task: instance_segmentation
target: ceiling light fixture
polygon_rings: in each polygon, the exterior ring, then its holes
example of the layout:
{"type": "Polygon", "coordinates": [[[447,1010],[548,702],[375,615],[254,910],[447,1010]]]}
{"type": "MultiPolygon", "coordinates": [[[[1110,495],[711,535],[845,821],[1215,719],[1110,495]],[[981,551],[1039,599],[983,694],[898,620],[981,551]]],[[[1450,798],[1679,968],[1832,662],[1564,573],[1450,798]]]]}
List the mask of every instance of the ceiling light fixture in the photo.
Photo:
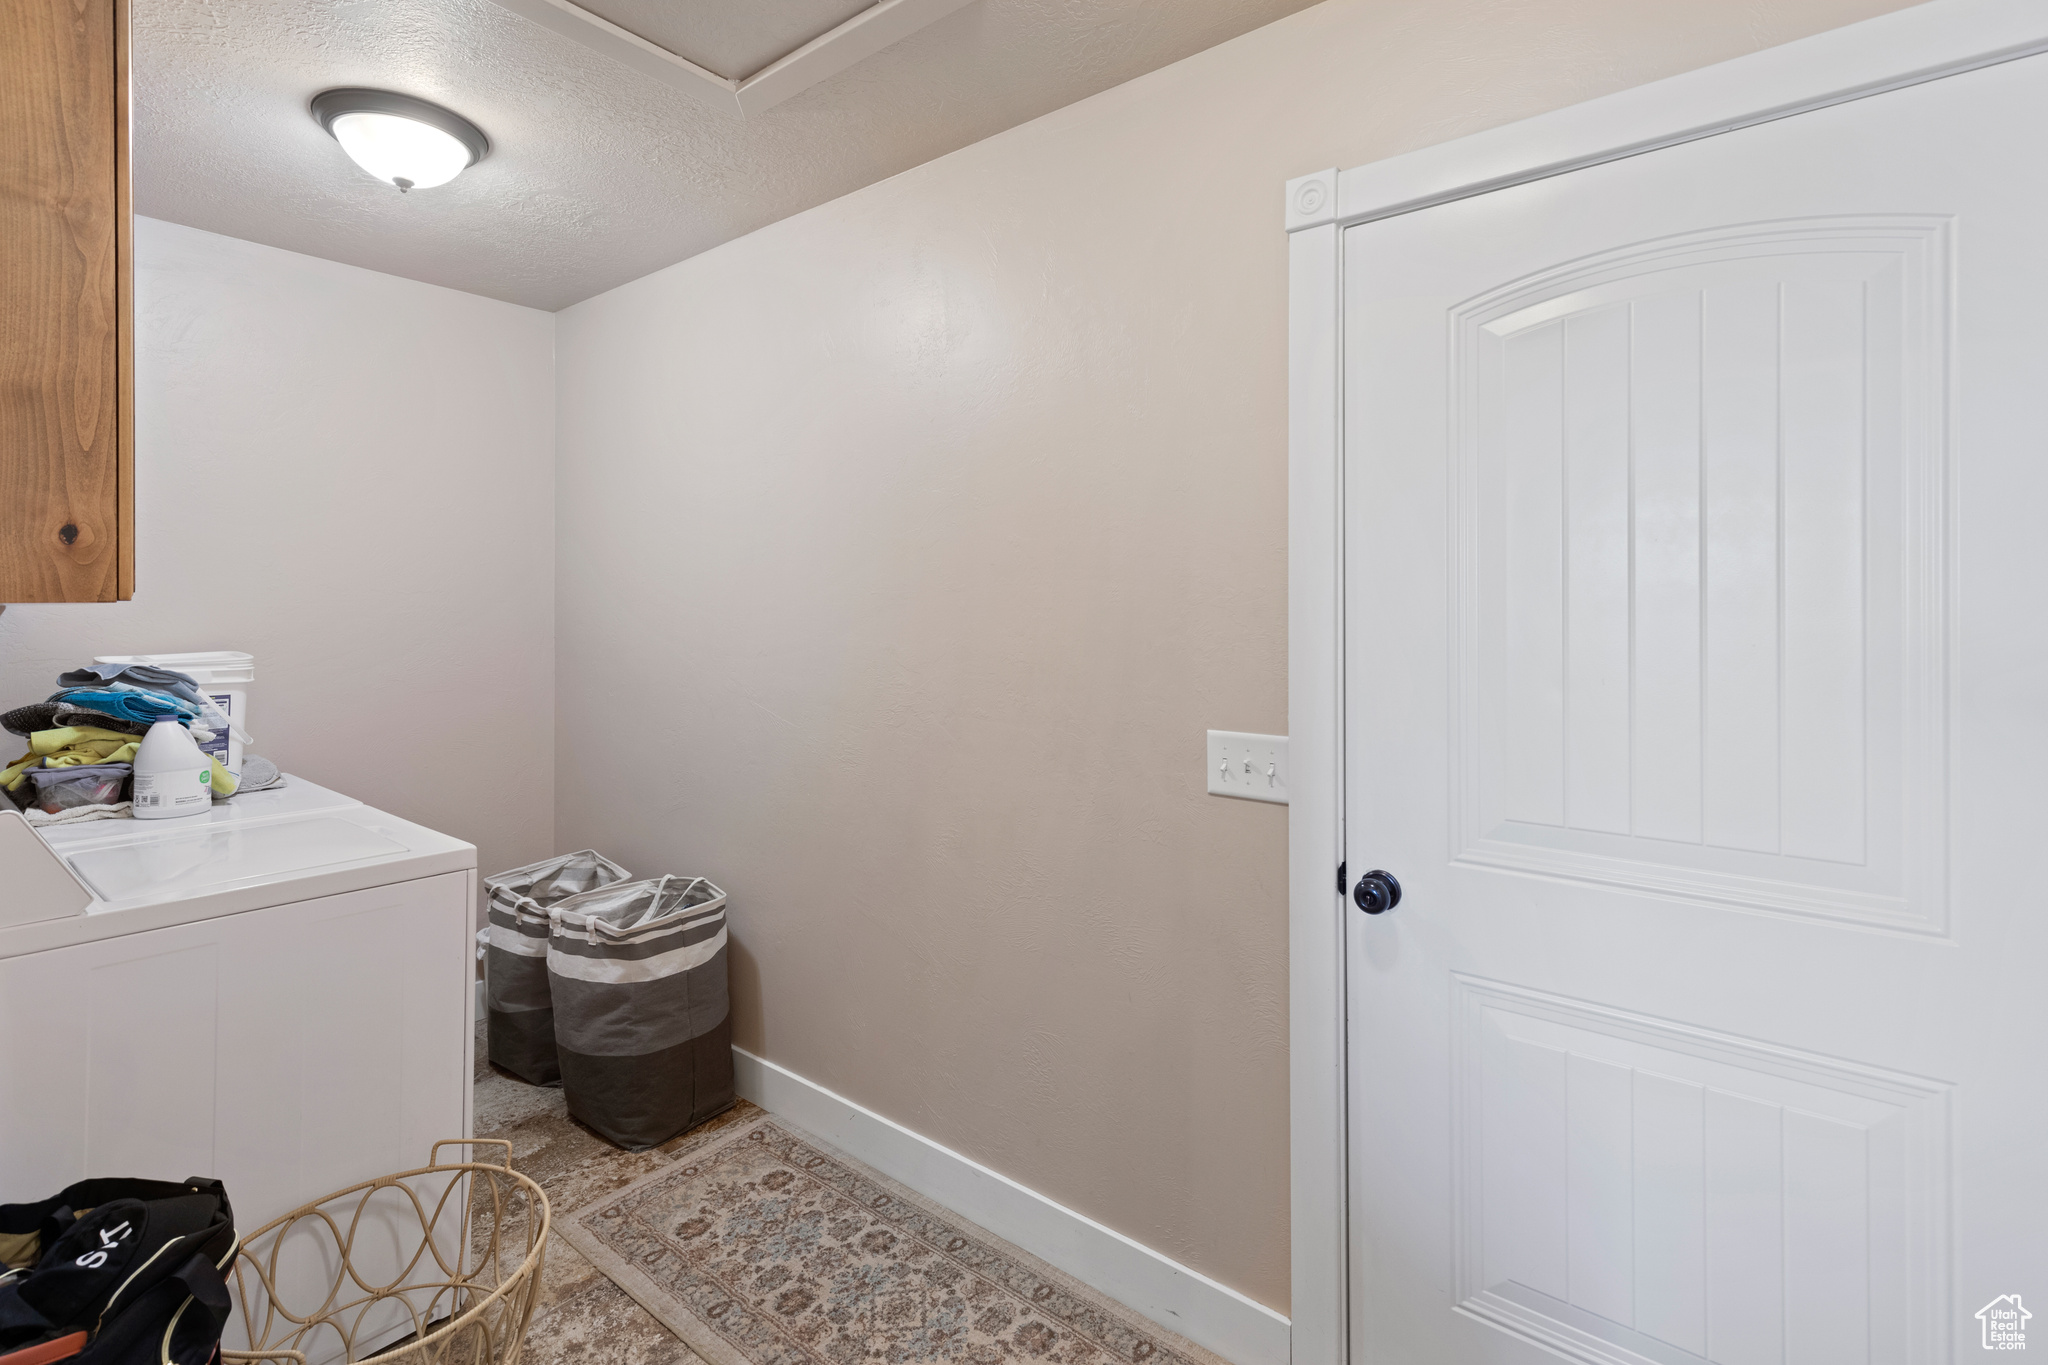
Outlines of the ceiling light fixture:
{"type": "Polygon", "coordinates": [[[361,88],[343,88],[324,91],[312,99],[311,113],[359,167],[403,192],[442,185],[490,153],[490,141],[475,124],[442,107],[402,94],[361,88]]]}

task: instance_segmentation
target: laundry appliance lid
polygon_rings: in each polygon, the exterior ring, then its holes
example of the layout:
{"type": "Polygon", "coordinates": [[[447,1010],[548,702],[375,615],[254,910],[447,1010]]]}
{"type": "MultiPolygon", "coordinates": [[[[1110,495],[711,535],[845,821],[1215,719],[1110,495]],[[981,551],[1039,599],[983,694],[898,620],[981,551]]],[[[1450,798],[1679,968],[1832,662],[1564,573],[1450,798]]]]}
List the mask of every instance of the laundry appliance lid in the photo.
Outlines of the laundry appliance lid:
{"type": "Polygon", "coordinates": [[[39,833],[96,897],[84,915],[0,931],[0,957],[416,879],[476,869],[475,847],[293,776],[283,788],[240,795],[199,815],[162,820],[107,820],[46,827],[39,833]]]}
{"type": "Polygon", "coordinates": [[[407,853],[407,845],[352,820],[331,815],[311,815],[250,824],[225,824],[103,846],[89,846],[69,855],[66,861],[102,902],[177,899],[201,891],[292,878],[338,864],[407,853]]]}

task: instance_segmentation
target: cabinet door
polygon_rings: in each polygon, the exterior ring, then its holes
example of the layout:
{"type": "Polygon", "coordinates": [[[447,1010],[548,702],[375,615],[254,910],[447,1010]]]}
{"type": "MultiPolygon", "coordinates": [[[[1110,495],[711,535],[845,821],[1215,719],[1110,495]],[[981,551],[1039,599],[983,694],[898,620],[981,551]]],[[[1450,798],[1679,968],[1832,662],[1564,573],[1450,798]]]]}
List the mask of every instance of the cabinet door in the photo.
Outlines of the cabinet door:
{"type": "Polygon", "coordinates": [[[468,1135],[472,1034],[468,875],[450,874],[0,961],[0,1173],[0,1203],[41,1198],[85,1176],[218,1177],[226,1183],[245,1231],[324,1193],[368,1178],[425,1164],[433,1140],[468,1135]]]}
{"type": "Polygon", "coordinates": [[[12,0],[0,10],[0,508],[0,602],[126,600],[133,592],[131,342],[126,0],[12,0]]]}

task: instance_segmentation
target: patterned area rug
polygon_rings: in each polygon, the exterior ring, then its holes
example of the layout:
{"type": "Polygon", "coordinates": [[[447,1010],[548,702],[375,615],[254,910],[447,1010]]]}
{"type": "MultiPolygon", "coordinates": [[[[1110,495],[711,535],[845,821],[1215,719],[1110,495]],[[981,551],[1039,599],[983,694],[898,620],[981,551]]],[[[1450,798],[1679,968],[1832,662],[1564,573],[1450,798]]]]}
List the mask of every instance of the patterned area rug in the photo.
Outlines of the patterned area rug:
{"type": "Polygon", "coordinates": [[[712,1365],[851,1365],[855,1362],[1082,1365],[1224,1365],[1220,1358],[1169,1333],[1078,1282],[776,1119],[763,1116],[733,1125],[672,1163],[558,1222],[565,1239],[712,1365]]]}

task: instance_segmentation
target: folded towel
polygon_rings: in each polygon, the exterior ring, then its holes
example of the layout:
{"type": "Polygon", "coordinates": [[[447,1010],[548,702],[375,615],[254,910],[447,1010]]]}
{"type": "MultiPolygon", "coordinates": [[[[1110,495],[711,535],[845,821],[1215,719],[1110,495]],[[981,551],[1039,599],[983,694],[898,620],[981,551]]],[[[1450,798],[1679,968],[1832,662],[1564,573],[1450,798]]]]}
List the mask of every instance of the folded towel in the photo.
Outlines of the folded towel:
{"type": "MultiPolygon", "coordinates": [[[[123,691],[143,691],[163,694],[192,708],[195,715],[215,730],[230,729],[229,717],[191,676],[177,671],[143,664],[95,664],[60,675],[58,681],[62,686],[123,691]]],[[[247,735],[237,735],[247,744],[247,735]]]]}
{"type": "Polygon", "coordinates": [[[24,737],[42,731],[69,726],[82,725],[139,736],[146,734],[150,723],[124,719],[99,711],[93,711],[60,702],[43,702],[15,708],[0,714],[0,728],[24,737]]]}
{"type": "Polygon", "coordinates": [[[46,757],[45,766],[61,766],[49,760],[61,755],[77,755],[76,761],[128,761],[139,744],[137,736],[93,726],[72,725],[35,732],[29,736],[31,753],[46,757]],[[130,753],[119,753],[127,748],[130,753]]]}
{"type": "Polygon", "coordinates": [[[117,681],[123,681],[170,694],[187,702],[197,709],[202,706],[202,697],[195,679],[184,673],[142,664],[96,664],[59,675],[60,686],[98,688],[117,681]]]}
{"type": "Polygon", "coordinates": [[[196,707],[164,694],[122,689],[98,688],[69,690],[52,695],[46,701],[103,713],[112,717],[146,723],[167,719],[176,720],[189,727],[199,714],[196,707]]]}
{"type": "Polygon", "coordinates": [[[256,755],[250,754],[244,756],[244,765],[237,794],[271,789],[286,785],[286,780],[273,762],[256,755]]]}
{"type": "Polygon", "coordinates": [[[32,807],[21,814],[30,825],[41,826],[75,823],[106,819],[132,818],[132,802],[125,800],[113,804],[78,806],[50,813],[32,807]]]}

